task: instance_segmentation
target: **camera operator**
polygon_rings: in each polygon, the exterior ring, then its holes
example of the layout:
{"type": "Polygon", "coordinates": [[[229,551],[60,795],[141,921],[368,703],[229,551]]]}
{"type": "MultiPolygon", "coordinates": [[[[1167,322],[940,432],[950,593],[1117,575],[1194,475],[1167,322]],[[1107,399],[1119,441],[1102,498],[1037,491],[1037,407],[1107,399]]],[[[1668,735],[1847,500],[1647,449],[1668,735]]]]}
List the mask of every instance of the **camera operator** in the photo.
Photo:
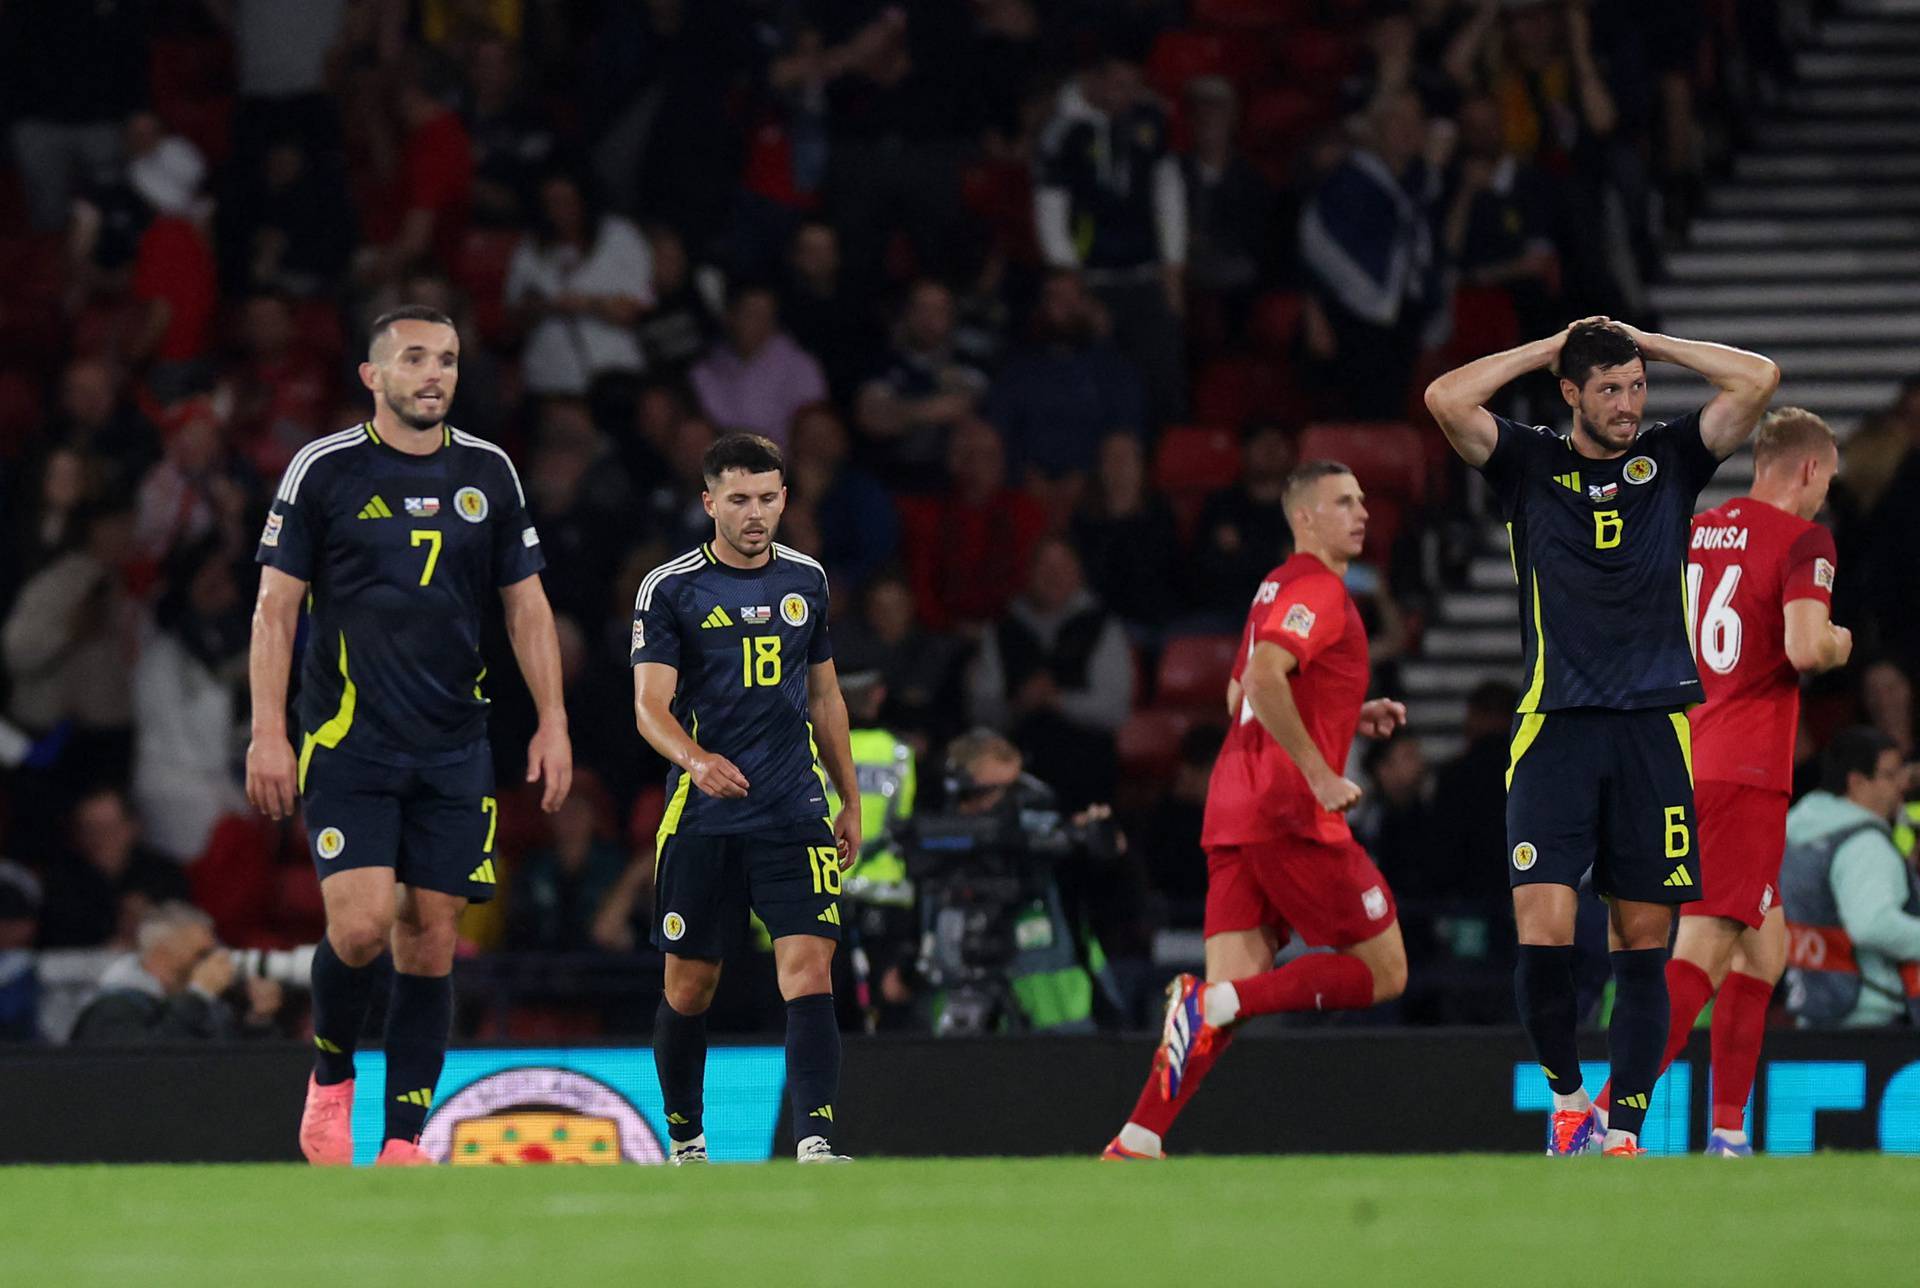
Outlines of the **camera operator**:
{"type": "Polygon", "coordinates": [[[1020,751],[1000,734],[978,729],[955,740],[947,752],[944,812],[919,818],[904,831],[909,871],[919,891],[923,934],[918,971],[930,989],[934,1032],[943,1036],[1013,1030],[1092,1032],[1097,1007],[1106,1015],[1117,1013],[1101,947],[1088,930],[1080,906],[1064,892],[1081,886],[1076,869],[1111,866],[1123,847],[1107,806],[1095,806],[1069,819],[1061,814],[1052,789],[1024,772],[1020,751]]]}
{"type": "Polygon", "coordinates": [[[242,976],[234,955],[217,943],[208,914],[182,902],[166,902],[146,913],[138,927],[135,952],[116,961],[103,975],[100,993],[88,1004],[75,1024],[71,1040],[77,1043],[131,1043],[225,1039],[269,1033],[284,997],[280,982],[249,972],[242,976]]]}

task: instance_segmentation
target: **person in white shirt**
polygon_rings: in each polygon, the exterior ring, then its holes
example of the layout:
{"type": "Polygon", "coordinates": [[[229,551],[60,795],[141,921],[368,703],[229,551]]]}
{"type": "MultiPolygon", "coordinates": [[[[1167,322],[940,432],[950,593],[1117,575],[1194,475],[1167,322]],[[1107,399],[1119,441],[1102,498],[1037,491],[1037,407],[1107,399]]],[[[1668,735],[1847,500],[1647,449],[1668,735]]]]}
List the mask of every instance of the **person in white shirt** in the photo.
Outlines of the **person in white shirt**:
{"type": "Polygon", "coordinates": [[[526,333],[523,361],[527,391],[537,395],[584,395],[597,377],[607,374],[639,374],[645,365],[634,325],[653,304],[652,260],[645,240],[630,220],[600,211],[588,198],[579,179],[558,172],[541,183],[534,230],[519,244],[508,267],[504,298],[526,333]]]}

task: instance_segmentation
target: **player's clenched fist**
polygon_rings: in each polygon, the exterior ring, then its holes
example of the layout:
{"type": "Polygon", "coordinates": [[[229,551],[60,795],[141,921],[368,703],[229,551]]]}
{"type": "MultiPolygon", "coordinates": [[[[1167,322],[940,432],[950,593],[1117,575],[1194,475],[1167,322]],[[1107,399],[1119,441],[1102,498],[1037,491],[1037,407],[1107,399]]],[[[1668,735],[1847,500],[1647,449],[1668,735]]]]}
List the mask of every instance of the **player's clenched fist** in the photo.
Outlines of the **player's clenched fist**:
{"type": "Polygon", "coordinates": [[[1342,775],[1330,774],[1324,778],[1311,782],[1310,786],[1317,801],[1322,808],[1332,812],[1343,813],[1358,803],[1362,795],[1362,789],[1355,783],[1342,775]]]}
{"type": "Polygon", "coordinates": [[[246,758],[246,793],[250,803],[270,818],[277,820],[290,816],[298,796],[298,766],[290,744],[283,738],[266,738],[253,740],[249,745],[246,758]]]}
{"type": "Polygon", "coordinates": [[[711,754],[692,757],[687,764],[687,772],[698,789],[708,796],[723,799],[734,799],[746,797],[749,785],[748,781],[738,768],[725,757],[711,754]]]}

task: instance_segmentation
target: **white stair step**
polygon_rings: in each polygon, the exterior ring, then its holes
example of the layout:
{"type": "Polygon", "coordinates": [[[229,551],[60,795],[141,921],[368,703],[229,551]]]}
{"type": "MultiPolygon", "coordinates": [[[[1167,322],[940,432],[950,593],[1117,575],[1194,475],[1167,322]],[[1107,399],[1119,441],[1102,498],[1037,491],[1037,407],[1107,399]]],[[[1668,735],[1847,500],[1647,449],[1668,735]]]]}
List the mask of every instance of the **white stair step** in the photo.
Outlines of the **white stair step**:
{"type": "Polygon", "coordinates": [[[1512,627],[1465,628],[1446,626],[1435,626],[1427,630],[1422,637],[1422,654],[1433,659],[1479,659],[1509,655],[1515,650],[1517,637],[1512,627]]]}
{"type": "MultiPolygon", "coordinates": [[[[1765,351],[1777,363],[1787,378],[1881,377],[1896,381],[1920,370],[1920,346],[1907,346],[1867,344],[1852,348],[1802,348],[1770,345],[1765,351]]],[[[1808,318],[1805,326],[1820,333],[1824,340],[1827,326],[1838,318],[1808,318]]]]}
{"type": "Polygon", "coordinates": [[[1514,644],[1512,661],[1506,662],[1450,663],[1419,660],[1409,660],[1401,665],[1400,674],[1408,692],[1431,696],[1439,694],[1466,694],[1479,684],[1490,680],[1517,683],[1522,656],[1518,631],[1513,636],[1514,644]]]}
{"type": "MultiPolygon", "coordinates": [[[[1795,246],[1824,247],[1838,243],[1847,244],[1891,243],[1911,247],[1920,242],[1920,216],[1864,216],[1850,217],[1791,219],[1707,217],[1694,221],[1689,239],[1694,246],[1790,247],[1795,246]]],[[[1915,145],[1920,147],[1920,134],[1916,134],[1915,145]]]]}
{"type": "Polygon", "coordinates": [[[1911,147],[1920,143],[1920,118],[1862,118],[1858,119],[1802,119],[1764,122],[1757,127],[1756,136],[1764,146],[1775,148],[1833,148],[1848,149],[1911,147]]]}
{"type": "Polygon", "coordinates": [[[1505,589],[1511,591],[1515,583],[1513,565],[1507,556],[1480,556],[1472,560],[1469,566],[1468,585],[1475,590],[1492,590],[1505,589]]]}
{"type": "Polygon", "coordinates": [[[1452,760],[1459,756],[1466,748],[1466,739],[1458,734],[1433,735],[1416,733],[1426,762],[1430,765],[1437,766],[1452,760]]]}
{"type": "Polygon", "coordinates": [[[1789,312],[1760,312],[1743,315],[1696,315],[1680,309],[1663,318],[1663,327],[1670,333],[1734,344],[1764,343],[1803,344],[1814,339],[1826,344],[1850,343],[1885,344],[1920,338],[1920,299],[1915,299],[1913,310],[1837,313],[1815,317],[1789,312]]]}
{"type": "Polygon", "coordinates": [[[1875,84],[1820,84],[1799,86],[1790,91],[1787,100],[1794,109],[1809,113],[1828,113],[1837,116],[1852,114],[1884,114],[1904,111],[1912,107],[1914,91],[1910,86],[1875,84]]]}
{"type": "MultiPolygon", "coordinates": [[[[1850,432],[1853,419],[1888,407],[1898,390],[1898,380],[1798,379],[1788,370],[1770,405],[1804,407],[1829,420],[1840,434],[1837,422],[1848,422],[1850,432]]],[[[1656,366],[1650,383],[1653,395],[1646,412],[1647,421],[1667,420],[1685,412],[1698,409],[1711,399],[1714,390],[1703,379],[1664,364],[1656,366]]],[[[1717,337],[1705,335],[1696,338],[1713,339],[1717,337]]]]}
{"type": "Polygon", "coordinates": [[[1455,592],[1444,595],[1441,601],[1441,618],[1446,624],[1475,625],[1498,624],[1510,626],[1518,623],[1518,605],[1510,586],[1505,592],[1467,593],[1455,592]]]}
{"type": "Polygon", "coordinates": [[[1408,728],[1432,733],[1442,730],[1457,730],[1464,723],[1466,704],[1463,698],[1433,698],[1424,696],[1416,697],[1410,693],[1406,699],[1408,728]]]}
{"type": "Polygon", "coordinates": [[[1881,279],[1920,272],[1920,248],[1875,250],[1852,248],[1815,249],[1801,248],[1765,249],[1739,249],[1718,248],[1711,250],[1693,249],[1675,252],[1668,257],[1668,271],[1675,280],[1749,281],[1772,278],[1799,281],[1831,277],[1881,279]]]}
{"type": "Polygon", "coordinates": [[[1836,19],[1822,24],[1818,33],[1819,44],[1826,50],[1884,51],[1920,45],[1920,29],[1911,23],[1869,19],[1836,19]]]}
{"type": "Polygon", "coordinates": [[[1851,15],[1865,15],[1920,19],[1920,0],[1844,0],[1841,8],[1844,13],[1851,15]]]}
{"type": "Polygon", "coordinates": [[[1803,50],[1796,56],[1796,67],[1800,76],[1807,81],[1819,81],[1876,78],[1920,80],[1920,54],[1904,52],[1879,53],[1862,50],[1803,50]]]}
{"type": "Polygon", "coordinates": [[[1709,205],[1715,213],[1733,215],[1774,214],[1876,214],[1920,211],[1920,184],[1825,184],[1817,186],[1732,185],[1715,188],[1709,195],[1709,205]]]}
{"type": "Polygon", "coordinates": [[[1818,152],[1745,153],[1734,160],[1734,173],[1740,180],[1774,182],[1791,181],[1848,182],[1920,178],[1920,154],[1899,152],[1830,155],[1818,152]]]}
{"type": "Polygon", "coordinates": [[[1802,315],[1823,314],[1839,309],[1895,306],[1920,307],[1920,278],[1905,280],[1842,282],[1809,281],[1784,283],[1743,282],[1707,285],[1691,283],[1654,286],[1650,294],[1663,316],[1680,312],[1706,314],[1722,310],[1787,309],[1799,311],[1802,315]]]}

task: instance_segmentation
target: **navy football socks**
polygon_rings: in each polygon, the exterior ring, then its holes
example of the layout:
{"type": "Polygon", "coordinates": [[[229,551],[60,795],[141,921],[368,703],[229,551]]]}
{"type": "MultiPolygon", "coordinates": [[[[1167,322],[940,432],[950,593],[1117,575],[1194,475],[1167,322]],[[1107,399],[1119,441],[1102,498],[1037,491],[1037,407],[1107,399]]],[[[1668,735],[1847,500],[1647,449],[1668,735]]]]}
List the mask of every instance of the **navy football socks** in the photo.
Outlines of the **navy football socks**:
{"type": "Polygon", "coordinates": [[[663,995],[655,1019],[652,1046],[671,1139],[676,1142],[690,1141],[703,1134],[703,1092],[707,1047],[706,1014],[682,1015],[671,1007],[663,995]]]}
{"type": "Polygon", "coordinates": [[[314,1076],[319,1085],[335,1085],[352,1079],[355,1074],[354,1053],[366,1022],[376,984],[385,972],[379,958],[361,967],[350,966],[338,956],[328,939],[323,935],[313,957],[311,970],[312,1014],[316,1052],[314,1076]]]}
{"type": "Polygon", "coordinates": [[[1652,1092],[1660,1073],[1670,1019],[1665,970],[1668,952],[1663,948],[1611,952],[1615,997],[1609,1032],[1611,1084],[1608,1130],[1640,1134],[1652,1092]]]}
{"type": "Polygon", "coordinates": [[[834,1103],[837,1093],[841,1059],[841,1044],[832,994],[823,992],[787,1001],[786,1060],[795,1143],[819,1135],[831,1141],[834,1133],[834,1103]]]}
{"type": "Polygon", "coordinates": [[[451,1030],[453,994],[450,976],[426,976],[396,973],[386,1032],[385,1140],[417,1141],[427,1116],[444,1061],[451,1030]]]}
{"type": "Polygon", "coordinates": [[[1519,1016],[1554,1094],[1571,1095],[1581,1090],[1582,1078],[1576,1042],[1577,998],[1573,974],[1574,949],[1571,945],[1551,946],[1520,944],[1515,979],[1519,1016]]]}

